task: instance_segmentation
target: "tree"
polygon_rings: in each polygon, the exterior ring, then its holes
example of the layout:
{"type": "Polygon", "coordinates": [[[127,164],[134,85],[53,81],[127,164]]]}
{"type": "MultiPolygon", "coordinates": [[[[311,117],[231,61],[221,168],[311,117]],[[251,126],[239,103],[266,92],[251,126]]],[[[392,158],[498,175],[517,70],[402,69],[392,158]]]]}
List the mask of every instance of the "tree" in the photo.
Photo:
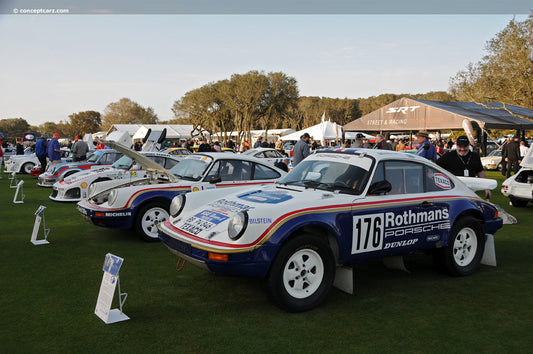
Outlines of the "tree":
{"type": "Polygon", "coordinates": [[[9,118],[0,120],[0,130],[4,135],[6,141],[10,141],[14,142],[17,137],[23,137],[25,133],[29,131],[29,124],[25,119],[21,118],[9,118]]]}
{"type": "Polygon", "coordinates": [[[265,130],[265,138],[267,137],[269,128],[279,128],[284,117],[291,108],[295,108],[297,105],[299,94],[296,79],[289,77],[285,74],[281,72],[272,72],[267,75],[268,85],[266,92],[264,94],[263,111],[259,118],[258,122],[262,129],[265,130]]]}
{"type": "Polygon", "coordinates": [[[69,115],[69,130],[71,131],[69,135],[80,135],[82,136],[86,133],[94,133],[98,131],[102,123],[101,114],[95,111],[84,111],[69,115]]]}
{"type": "Polygon", "coordinates": [[[451,80],[450,91],[458,100],[483,102],[490,101],[498,101],[533,108],[533,50],[533,14],[528,19],[522,22],[511,20],[507,26],[492,39],[488,41],[485,49],[489,53],[476,63],[470,63],[465,70],[458,72],[451,80]]]}
{"type": "Polygon", "coordinates": [[[103,114],[101,127],[105,130],[109,129],[114,124],[155,124],[158,122],[158,118],[151,107],[145,108],[127,98],[123,98],[116,102],[111,103],[106,106],[103,114]]]}

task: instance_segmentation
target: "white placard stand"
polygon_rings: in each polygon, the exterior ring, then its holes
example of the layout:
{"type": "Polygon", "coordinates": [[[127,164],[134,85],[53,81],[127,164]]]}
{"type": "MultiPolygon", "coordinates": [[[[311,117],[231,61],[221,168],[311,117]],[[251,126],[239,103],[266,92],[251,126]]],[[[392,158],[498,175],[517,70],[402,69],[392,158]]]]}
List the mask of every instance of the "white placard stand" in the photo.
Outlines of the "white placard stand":
{"type": "Polygon", "coordinates": [[[47,241],[47,237],[49,233],[50,229],[46,229],[45,222],[44,211],[46,207],[41,205],[37,210],[35,213],[36,216],[32,233],[31,238],[31,243],[35,245],[38,245],[49,244],[49,241],[47,241]],[[42,220],[43,228],[44,239],[38,240],[37,239],[39,231],[39,227],[41,223],[41,219],[42,220]]]}
{"type": "Polygon", "coordinates": [[[106,256],[103,268],[104,272],[100,289],[95,310],[95,314],[107,324],[128,320],[130,318],[122,312],[123,305],[127,297],[127,293],[121,293],[119,276],[118,273],[124,259],[109,253],[106,256]],[[119,309],[115,309],[111,310],[111,307],[113,298],[117,284],[118,284],[119,302],[119,309]]]}
{"type": "Polygon", "coordinates": [[[13,201],[13,203],[19,204],[17,203],[24,203],[24,199],[25,195],[24,195],[22,186],[24,183],[24,181],[22,180],[20,181],[19,181],[16,187],[18,189],[16,189],[13,201]],[[17,197],[20,190],[21,194],[21,200],[17,200],[17,197]]]}
{"type": "Polygon", "coordinates": [[[10,184],[10,188],[17,188],[18,181],[16,177],[16,172],[12,172],[10,178],[9,176],[10,184]]]}

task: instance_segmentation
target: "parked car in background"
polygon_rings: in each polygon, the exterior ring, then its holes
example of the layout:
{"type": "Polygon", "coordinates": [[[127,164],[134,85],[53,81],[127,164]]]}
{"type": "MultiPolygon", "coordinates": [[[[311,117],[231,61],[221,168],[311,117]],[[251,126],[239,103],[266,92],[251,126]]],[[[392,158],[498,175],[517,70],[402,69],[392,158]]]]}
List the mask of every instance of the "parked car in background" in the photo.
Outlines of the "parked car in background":
{"type": "MultiPolygon", "coordinates": [[[[35,153],[30,154],[18,155],[13,155],[9,160],[5,162],[5,173],[11,173],[13,172],[18,173],[30,174],[33,168],[41,165],[35,153]]],[[[61,161],[64,163],[68,163],[72,161],[70,149],[62,146],[61,151],[61,161]]]]}
{"type": "Polygon", "coordinates": [[[516,207],[525,207],[529,202],[533,201],[533,149],[530,147],[520,165],[521,167],[519,171],[505,180],[502,184],[501,190],[502,194],[509,198],[512,205],[516,207]]]}
{"type": "Polygon", "coordinates": [[[149,178],[115,188],[114,181],[96,183],[94,193],[90,193],[88,200],[83,200],[78,203],[78,209],[85,219],[95,225],[109,228],[124,229],[133,229],[143,239],[149,241],[158,241],[157,225],[168,218],[170,202],[176,195],[208,189],[223,189],[223,193],[229,193],[234,188],[273,183],[286,173],[274,167],[267,161],[240,154],[216,153],[195,153],[187,157],[169,171],[166,177],[157,179],[149,178]]]}
{"type": "Polygon", "coordinates": [[[76,162],[48,164],[45,172],[39,175],[37,185],[44,187],[53,187],[54,183],[55,183],[73,174],[87,170],[94,166],[109,166],[116,161],[122,156],[122,153],[111,149],[103,149],[99,150],[96,150],[87,160],[76,162]]]}
{"type": "Polygon", "coordinates": [[[285,156],[275,149],[273,148],[254,148],[249,150],[242,152],[242,154],[252,156],[258,158],[264,159],[268,161],[274,165],[279,162],[286,158],[285,156]]]}
{"type": "Polygon", "coordinates": [[[185,148],[179,147],[171,147],[161,151],[163,152],[172,155],[180,156],[181,157],[185,157],[192,154],[192,152],[185,148]]]}
{"type": "Polygon", "coordinates": [[[382,150],[341,149],[336,150],[320,150],[309,156],[284,177],[273,185],[237,191],[221,196],[204,192],[181,195],[173,199],[170,208],[170,217],[159,226],[159,237],[172,252],[193,264],[216,273],[263,279],[269,296],[276,305],[288,311],[297,312],[312,309],[321,303],[334,283],[344,289],[353,289],[352,266],[371,259],[396,259],[421,250],[434,256],[436,264],[455,277],[472,274],[481,262],[486,247],[493,251],[493,235],[503,224],[494,205],[481,199],[467,185],[476,190],[497,187],[493,180],[455,176],[428,160],[415,155],[382,150]]]}
{"type": "Polygon", "coordinates": [[[54,201],[75,202],[88,198],[89,192],[94,184],[105,181],[116,180],[122,180],[126,183],[132,183],[143,178],[154,172],[149,170],[153,165],[149,165],[145,160],[141,159],[141,155],[154,162],[157,169],[161,168],[167,170],[173,167],[183,159],[183,157],[170,155],[166,153],[153,151],[145,152],[136,152],[131,150],[130,156],[124,155],[108,167],[97,166],[85,171],[79,172],[64,178],[53,185],[53,191],[49,198],[54,201]],[[140,160],[145,161],[145,167],[140,160]]]}
{"type": "Polygon", "coordinates": [[[501,172],[502,166],[502,150],[500,149],[498,150],[493,150],[489,155],[485,157],[481,157],[481,162],[483,166],[484,169],[489,170],[500,170],[501,172]]]}

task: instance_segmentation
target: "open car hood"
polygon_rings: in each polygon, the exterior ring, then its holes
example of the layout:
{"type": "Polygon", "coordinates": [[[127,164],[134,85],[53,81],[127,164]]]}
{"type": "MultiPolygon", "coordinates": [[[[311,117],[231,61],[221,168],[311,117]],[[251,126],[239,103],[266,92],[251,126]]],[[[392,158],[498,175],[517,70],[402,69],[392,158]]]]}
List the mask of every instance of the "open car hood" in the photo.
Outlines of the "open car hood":
{"type": "Polygon", "coordinates": [[[530,147],[527,152],[520,164],[522,167],[533,168],[533,148],[531,147],[530,147]]]}
{"type": "Polygon", "coordinates": [[[169,172],[162,166],[156,163],[147,157],[141,154],[130,148],[125,146],[120,143],[110,140],[98,139],[101,143],[114,149],[133,159],[145,168],[145,169],[154,171],[156,173],[164,175],[168,177],[170,182],[176,182],[180,180],[176,176],[169,172]]]}

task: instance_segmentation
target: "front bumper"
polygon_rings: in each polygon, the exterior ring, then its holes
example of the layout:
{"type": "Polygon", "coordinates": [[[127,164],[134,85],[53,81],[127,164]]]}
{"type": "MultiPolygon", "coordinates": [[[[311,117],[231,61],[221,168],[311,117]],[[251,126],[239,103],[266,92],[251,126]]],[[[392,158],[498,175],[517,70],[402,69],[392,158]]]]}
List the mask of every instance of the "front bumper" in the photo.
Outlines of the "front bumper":
{"type": "Polygon", "coordinates": [[[49,197],[51,200],[59,202],[77,202],[81,200],[81,191],[80,187],[64,188],[58,188],[54,187],[52,193],[49,197]]]}
{"type": "Polygon", "coordinates": [[[95,225],[113,229],[129,229],[133,227],[134,213],[131,209],[111,209],[101,208],[92,205],[85,200],[83,200],[77,204],[77,209],[82,215],[85,220],[95,225]]]}
{"type": "Polygon", "coordinates": [[[49,177],[41,175],[38,178],[38,180],[37,185],[43,187],[50,188],[60,179],[57,177],[49,177]]]}
{"type": "Polygon", "coordinates": [[[159,229],[158,236],[161,241],[172,253],[198,267],[219,274],[260,278],[266,277],[271,263],[271,257],[265,256],[265,250],[268,246],[264,245],[260,248],[250,252],[250,251],[239,253],[229,253],[227,261],[218,261],[209,258],[209,252],[177,239],[163,232],[159,229]]]}

